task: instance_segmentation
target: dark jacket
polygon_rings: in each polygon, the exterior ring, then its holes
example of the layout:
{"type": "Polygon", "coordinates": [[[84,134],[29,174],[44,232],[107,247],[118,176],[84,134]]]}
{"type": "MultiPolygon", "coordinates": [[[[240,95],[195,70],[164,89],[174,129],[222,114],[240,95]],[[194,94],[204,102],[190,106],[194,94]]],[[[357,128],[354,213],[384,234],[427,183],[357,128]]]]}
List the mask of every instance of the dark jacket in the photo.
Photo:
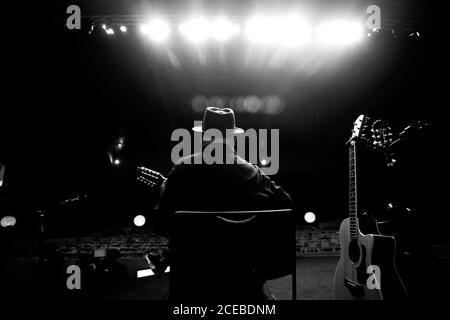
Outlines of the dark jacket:
{"type": "MultiPolygon", "coordinates": [[[[259,238],[277,239],[277,231],[286,233],[286,230],[269,229],[262,235],[255,229],[241,229],[228,233],[224,230],[211,230],[211,225],[202,225],[196,222],[194,225],[183,227],[187,233],[188,241],[184,241],[186,248],[181,252],[184,256],[171,259],[172,263],[177,260],[182,270],[177,276],[181,278],[182,289],[187,290],[184,295],[194,299],[195,295],[205,298],[202,294],[211,299],[229,297],[236,299],[239,293],[242,298],[249,297],[259,300],[263,283],[274,275],[283,275],[288,273],[288,266],[281,266],[272,256],[272,252],[289,248],[273,248],[277,245],[271,240],[268,246],[262,245],[261,251],[250,249],[253,253],[245,252],[244,248],[253,248],[249,242],[255,242],[257,247],[265,241],[259,238]],[[201,254],[192,249],[193,243],[200,243],[205,252],[201,254]],[[215,265],[209,269],[198,270],[205,264],[215,265]],[[204,236],[187,244],[202,232],[204,236]],[[233,247],[233,246],[242,250],[239,254],[233,247]],[[208,243],[215,244],[209,249],[208,243]]],[[[198,153],[182,159],[174,165],[162,187],[159,208],[159,223],[169,227],[174,225],[173,213],[177,211],[227,211],[280,209],[293,208],[290,196],[255,165],[249,163],[238,156],[230,146],[224,144],[225,154],[234,158],[234,164],[193,164],[195,159],[203,155],[198,153]]]]}
{"type": "Polygon", "coordinates": [[[292,201],[289,195],[269,177],[265,175],[259,167],[250,163],[239,157],[229,145],[225,145],[225,153],[233,157],[235,164],[193,164],[195,159],[201,157],[201,153],[197,153],[181,159],[174,165],[161,189],[161,197],[158,209],[162,214],[171,213],[181,210],[213,210],[217,211],[279,209],[292,207],[292,201]]]}

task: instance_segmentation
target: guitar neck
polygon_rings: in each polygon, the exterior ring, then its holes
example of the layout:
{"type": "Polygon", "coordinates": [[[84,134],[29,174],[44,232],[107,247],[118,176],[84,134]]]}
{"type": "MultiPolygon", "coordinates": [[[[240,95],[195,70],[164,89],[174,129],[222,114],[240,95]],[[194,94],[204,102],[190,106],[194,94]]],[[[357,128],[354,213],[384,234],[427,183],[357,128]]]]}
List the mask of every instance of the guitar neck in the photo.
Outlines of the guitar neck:
{"type": "Polygon", "coordinates": [[[351,239],[358,239],[358,224],[357,213],[358,209],[357,202],[357,179],[356,156],[356,144],[354,140],[349,142],[349,213],[350,227],[349,231],[351,239]]]}

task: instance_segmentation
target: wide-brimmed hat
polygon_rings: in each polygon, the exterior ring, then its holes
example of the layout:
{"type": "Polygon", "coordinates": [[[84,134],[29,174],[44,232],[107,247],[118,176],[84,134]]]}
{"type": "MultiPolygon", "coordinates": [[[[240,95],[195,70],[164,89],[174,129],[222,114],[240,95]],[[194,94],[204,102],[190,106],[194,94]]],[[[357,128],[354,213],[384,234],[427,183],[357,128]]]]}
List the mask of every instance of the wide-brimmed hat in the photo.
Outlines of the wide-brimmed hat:
{"type": "Polygon", "coordinates": [[[234,134],[239,134],[244,132],[244,130],[235,126],[235,118],[234,111],[229,108],[207,107],[204,113],[202,125],[193,127],[192,130],[198,132],[204,132],[209,129],[217,129],[227,134],[227,130],[234,134]]]}

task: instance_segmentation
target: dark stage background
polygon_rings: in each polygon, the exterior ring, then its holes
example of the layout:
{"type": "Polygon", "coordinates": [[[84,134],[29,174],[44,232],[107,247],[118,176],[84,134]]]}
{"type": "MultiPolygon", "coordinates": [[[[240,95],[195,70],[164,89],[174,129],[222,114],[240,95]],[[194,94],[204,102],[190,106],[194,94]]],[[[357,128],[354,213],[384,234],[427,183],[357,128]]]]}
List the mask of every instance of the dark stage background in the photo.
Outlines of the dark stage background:
{"type": "MultiPolygon", "coordinates": [[[[400,129],[415,120],[433,120],[433,131],[412,149],[402,168],[405,172],[400,191],[409,198],[412,207],[419,205],[428,209],[420,214],[424,222],[432,222],[435,228],[445,226],[438,220],[448,218],[434,207],[440,200],[438,183],[443,179],[445,144],[439,130],[444,129],[435,121],[443,118],[444,103],[438,99],[444,91],[444,82],[439,78],[442,54],[435,48],[440,34],[434,23],[431,8],[404,1],[393,1],[397,5],[385,6],[385,16],[406,20],[421,15],[417,28],[423,33],[421,37],[394,37],[383,34],[352,49],[306,60],[284,59],[277,67],[267,68],[270,55],[258,66],[245,64],[245,48],[238,42],[227,44],[224,50],[229,58],[221,62],[217,57],[217,49],[212,45],[204,49],[205,61],[200,63],[190,47],[181,42],[166,44],[178,58],[180,66],[174,67],[167,57],[167,52],[142,40],[135,30],[109,37],[99,28],[87,36],[90,25],[84,19],[82,31],[71,31],[64,28],[66,2],[46,2],[40,7],[21,11],[23,23],[13,23],[4,31],[7,57],[3,60],[6,68],[1,118],[2,147],[0,160],[7,165],[3,196],[8,210],[23,214],[41,206],[47,206],[80,193],[90,194],[90,208],[87,218],[71,218],[70,223],[98,221],[105,223],[130,221],[140,206],[155,204],[157,194],[149,193],[144,201],[134,182],[134,165],[142,164],[166,174],[170,168],[171,132],[178,127],[190,128],[202,116],[191,108],[191,99],[196,95],[213,96],[280,95],[285,101],[285,109],[278,115],[237,113],[238,125],[244,128],[280,128],[280,171],[274,178],[292,194],[301,215],[307,210],[315,211],[319,222],[344,218],[347,213],[347,150],[344,144],[349,136],[353,120],[361,113],[390,120],[392,125],[400,129]],[[119,167],[112,166],[105,152],[121,135],[127,139],[119,167]],[[295,64],[302,64],[302,68],[294,68],[295,64]]],[[[81,2],[82,14],[87,16],[97,14],[130,14],[142,4],[138,2],[81,2]]],[[[370,198],[377,192],[372,181],[361,180],[366,186],[360,190],[370,198]]],[[[181,8],[173,3],[154,7],[160,8],[181,8]]],[[[211,2],[208,8],[213,9],[221,5],[211,2]]],[[[228,3],[228,9],[236,8],[237,4],[228,3]]],[[[251,8],[251,2],[243,8],[251,8]]]]}
{"type": "MultiPolygon", "coordinates": [[[[446,58],[440,44],[445,41],[436,13],[439,9],[430,4],[426,6],[416,1],[379,1],[383,14],[400,24],[396,36],[389,31],[378,34],[349,49],[310,56],[293,54],[275,60],[276,51],[252,52],[239,41],[227,43],[221,47],[205,45],[201,53],[182,42],[174,41],[159,47],[143,40],[132,26],[125,35],[119,32],[110,38],[99,26],[89,34],[90,25],[89,16],[101,14],[133,14],[141,8],[157,8],[161,12],[183,12],[186,2],[157,2],[151,7],[136,1],[46,1],[27,7],[3,5],[3,88],[0,116],[0,163],[6,164],[4,184],[1,190],[0,215],[15,215],[19,221],[31,221],[36,210],[55,208],[60,201],[82,194],[88,195],[87,200],[55,210],[48,230],[53,237],[78,236],[96,230],[117,226],[132,227],[135,214],[146,214],[151,229],[152,209],[158,202],[158,192],[137,184],[135,166],[143,165],[166,174],[172,165],[170,154],[173,144],[169,138],[175,128],[191,128],[194,121],[203,117],[190,106],[195,95],[232,97],[279,95],[285,102],[285,108],[277,115],[236,111],[237,125],[243,128],[280,128],[280,170],[273,178],[290,193],[295,203],[298,223],[303,223],[304,212],[313,211],[317,217],[316,224],[343,220],[348,214],[348,153],[345,143],[349,137],[353,122],[359,114],[389,120],[396,133],[418,119],[432,124],[400,151],[397,183],[394,189],[402,203],[413,210],[418,241],[435,244],[449,243],[445,188],[447,184],[446,99],[446,58]],[[66,7],[78,3],[84,15],[82,31],[65,29],[66,7]],[[106,153],[121,136],[125,139],[119,166],[112,165],[106,153]],[[413,20],[420,35],[411,37],[402,30],[401,22],[413,20]]],[[[361,154],[361,205],[376,214],[382,208],[377,155],[367,150],[361,154]]],[[[228,1],[224,8],[245,15],[257,2],[228,1]]],[[[31,222],[16,225],[22,237],[31,237],[35,225],[31,222]]],[[[217,1],[209,1],[207,9],[213,11],[222,5],[217,1]]],[[[352,1],[362,8],[369,3],[352,1]]],[[[328,1],[319,4],[329,10],[328,1]]]]}

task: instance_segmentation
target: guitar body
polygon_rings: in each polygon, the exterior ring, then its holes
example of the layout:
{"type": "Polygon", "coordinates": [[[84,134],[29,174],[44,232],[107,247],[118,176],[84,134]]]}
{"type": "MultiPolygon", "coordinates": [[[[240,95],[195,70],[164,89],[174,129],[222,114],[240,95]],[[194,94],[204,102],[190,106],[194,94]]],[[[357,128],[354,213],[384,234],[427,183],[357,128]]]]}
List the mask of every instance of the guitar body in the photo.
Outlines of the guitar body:
{"type": "Polygon", "coordinates": [[[358,230],[358,239],[352,240],[349,236],[350,220],[346,219],[341,223],[340,230],[340,236],[341,254],[339,262],[336,269],[334,282],[335,292],[335,299],[340,300],[383,300],[408,299],[406,292],[398,274],[394,263],[395,255],[395,240],[393,237],[369,234],[365,235],[358,230]]]}

